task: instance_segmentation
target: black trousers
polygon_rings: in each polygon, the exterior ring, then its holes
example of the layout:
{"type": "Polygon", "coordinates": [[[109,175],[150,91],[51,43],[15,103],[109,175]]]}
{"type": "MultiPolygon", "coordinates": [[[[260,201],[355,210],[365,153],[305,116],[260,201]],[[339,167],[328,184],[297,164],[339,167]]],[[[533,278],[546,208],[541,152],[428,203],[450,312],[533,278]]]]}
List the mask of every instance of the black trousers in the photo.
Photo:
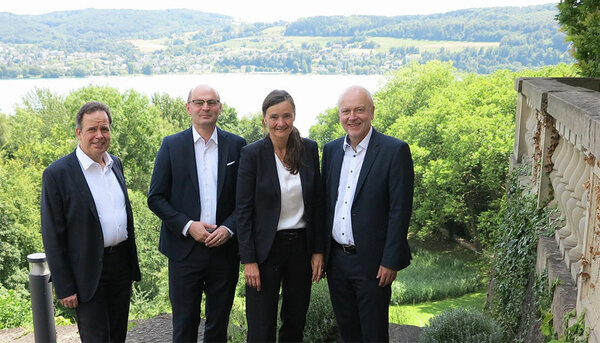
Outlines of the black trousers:
{"type": "Polygon", "coordinates": [[[378,285],[379,281],[376,277],[376,272],[372,275],[366,275],[360,264],[360,257],[356,254],[345,253],[338,245],[332,245],[327,272],[328,285],[333,308],[341,337],[343,342],[389,342],[389,336],[388,330],[389,324],[389,305],[391,297],[391,284],[383,288],[378,285]]]}
{"type": "Polygon", "coordinates": [[[125,342],[127,330],[128,317],[131,294],[131,272],[128,244],[123,244],[112,251],[105,250],[102,273],[98,287],[92,299],[87,302],[80,302],[76,309],[77,323],[80,337],[82,342],[125,342]]]}
{"type": "Polygon", "coordinates": [[[281,319],[282,323],[278,337],[280,342],[302,342],[307,310],[309,305],[312,272],[310,262],[311,256],[308,250],[306,240],[306,232],[303,228],[296,230],[284,230],[278,232],[268,257],[264,263],[259,264],[261,284],[261,291],[257,292],[255,288],[246,286],[246,314],[248,326],[247,342],[275,342],[276,340],[278,306],[280,286],[282,291],[281,319]]]}
{"type": "Polygon", "coordinates": [[[206,319],[204,335],[204,342],[226,342],[229,318],[239,273],[239,261],[237,255],[231,254],[229,250],[205,247],[203,243],[196,243],[189,255],[183,261],[175,261],[169,260],[169,293],[173,314],[173,342],[197,342],[201,311],[202,295],[206,294],[206,319]]]}

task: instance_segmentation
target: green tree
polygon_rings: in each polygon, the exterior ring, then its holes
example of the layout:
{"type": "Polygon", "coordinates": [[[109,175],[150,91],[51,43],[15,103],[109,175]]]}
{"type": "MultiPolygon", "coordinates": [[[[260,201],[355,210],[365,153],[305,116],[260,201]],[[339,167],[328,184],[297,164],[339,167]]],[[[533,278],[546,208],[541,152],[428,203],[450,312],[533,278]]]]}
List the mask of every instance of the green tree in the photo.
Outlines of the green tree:
{"type": "Polygon", "coordinates": [[[0,163],[0,285],[10,289],[25,287],[28,281],[27,274],[27,255],[36,252],[42,251],[39,218],[39,190],[41,186],[41,168],[35,166],[27,167],[17,160],[6,160],[0,163]]]}
{"type": "Polygon", "coordinates": [[[8,142],[9,138],[9,131],[10,127],[9,125],[9,121],[6,115],[2,113],[0,113],[0,151],[2,151],[4,146],[8,142]]]}
{"type": "MultiPolygon", "coordinates": [[[[441,231],[447,231],[452,235],[462,236],[477,244],[489,242],[490,227],[481,224],[491,211],[497,211],[503,194],[508,165],[508,157],[511,153],[514,137],[514,113],[516,106],[516,94],[513,88],[515,78],[523,76],[572,76],[573,70],[564,65],[530,72],[518,73],[501,70],[488,76],[471,74],[461,75],[447,65],[440,69],[441,64],[427,64],[417,68],[418,74],[397,79],[400,84],[396,86],[398,94],[388,91],[389,87],[384,87],[385,97],[379,92],[374,96],[381,101],[398,98],[402,101],[387,104],[389,113],[400,113],[392,126],[380,128],[386,133],[406,141],[410,144],[415,165],[415,192],[413,217],[411,231],[423,239],[434,236],[441,231]],[[441,82],[434,76],[436,72],[446,76],[441,82]],[[445,87],[439,87],[439,83],[444,83],[445,87]],[[411,101],[408,105],[403,101],[411,101]]],[[[376,120],[382,106],[377,101],[376,120]]]]}
{"type": "Polygon", "coordinates": [[[173,127],[172,131],[177,132],[188,128],[191,124],[191,120],[189,115],[186,110],[186,101],[179,97],[175,99],[166,93],[162,94],[155,93],[151,96],[151,103],[158,107],[162,118],[169,122],[173,127]]]}
{"type": "Polygon", "coordinates": [[[231,131],[245,138],[248,144],[257,141],[261,139],[265,136],[265,130],[263,126],[263,120],[262,113],[259,112],[249,116],[245,116],[239,119],[238,129],[231,131]]]}
{"type": "Polygon", "coordinates": [[[234,132],[238,131],[239,120],[238,119],[237,112],[235,108],[228,106],[225,102],[222,105],[222,112],[219,117],[217,124],[220,128],[230,132],[234,132]]]}
{"type": "Polygon", "coordinates": [[[384,131],[394,123],[399,116],[412,116],[421,108],[427,105],[430,98],[441,90],[445,88],[454,81],[457,71],[450,62],[430,61],[424,64],[420,64],[413,62],[391,74],[384,86],[374,95],[374,99],[376,107],[376,115],[373,124],[376,128],[384,131]]]}
{"type": "Polygon", "coordinates": [[[329,142],[346,134],[339,122],[339,119],[337,107],[328,109],[317,116],[317,124],[313,125],[309,130],[309,137],[317,142],[321,152],[324,145],[329,142]]]}
{"type": "Polygon", "coordinates": [[[36,89],[26,95],[23,99],[22,104],[17,106],[15,115],[9,117],[10,133],[10,139],[3,148],[4,156],[21,162],[24,166],[37,165],[45,167],[53,161],[71,151],[75,146],[75,114],[70,115],[65,108],[63,98],[45,89],[36,89]]]}
{"type": "Polygon", "coordinates": [[[573,43],[572,53],[577,61],[583,75],[593,77],[600,76],[600,41],[598,38],[600,35],[600,2],[596,0],[561,0],[558,5],[559,14],[556,17],[562,26],[563,31],[567,33],[567,40],[573,43]]]}

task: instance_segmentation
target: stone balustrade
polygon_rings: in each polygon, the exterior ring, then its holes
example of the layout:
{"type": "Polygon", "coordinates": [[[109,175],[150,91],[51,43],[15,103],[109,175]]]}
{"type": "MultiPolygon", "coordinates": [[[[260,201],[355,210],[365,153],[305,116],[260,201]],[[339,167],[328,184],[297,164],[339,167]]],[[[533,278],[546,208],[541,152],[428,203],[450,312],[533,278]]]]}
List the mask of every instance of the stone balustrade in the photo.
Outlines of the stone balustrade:
{"type": "MultiPolygon", "coordinates": [[[[538,272],[546,266],[546,260],[553,256],[559,256],[571,279],[562,283],[575,285],[572,290],[562,287],[560,292],[555,291],[554,302],[558,304],[575,304],[578,316],[585,312],[585,325],[591,329],[589,342],[600,342],[600,79],[586,78],[520,78],[515,84],[518,95],[514,152],[511,158],[511,168],[525,168],[529,172],[520,181],[531,185],[531,191],[537,194],[538,206],[552,206],[557,208],[557,218],[560,224],[554,235],[556,254],[548,252],[548,241],[538,247],[538,272]],[[572,302],[564,297],[573,297],[572,302]]],[[[559,333],[564,330],[563,317],[554,312],[554,325],[559,333]]],[[[553,304],[553,310],[560,307],[553,304]]]]}

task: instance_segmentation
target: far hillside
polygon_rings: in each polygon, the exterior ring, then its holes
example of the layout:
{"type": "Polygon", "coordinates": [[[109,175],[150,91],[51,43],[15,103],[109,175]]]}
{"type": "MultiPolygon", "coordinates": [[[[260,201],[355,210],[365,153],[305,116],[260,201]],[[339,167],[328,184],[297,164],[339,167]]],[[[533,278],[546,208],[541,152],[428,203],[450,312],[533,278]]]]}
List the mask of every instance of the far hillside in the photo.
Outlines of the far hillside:
{"type": "Polygon", "coordinates": [[[459,70],[487,74],[499,69],[519,70],[573,62],[568,53],[569,46],[555,19],[557,10],[554,4],[525,7],[504,7],[462,10],[440,14],[390,17],[380,16],[329,16],[302,18],[294,22],[240,23],[225,15],[180,9],[154,11],[136,10],[100,10],[92,9],[57,12],[40,15],[18,15],[0,12],[0,78],[48,78],[70,76],[184,73],[231,72],[258,72],[344,74],[382,74],[396,69],[412,60],[424,62],[431,60],[451,61],[459,70]]]}

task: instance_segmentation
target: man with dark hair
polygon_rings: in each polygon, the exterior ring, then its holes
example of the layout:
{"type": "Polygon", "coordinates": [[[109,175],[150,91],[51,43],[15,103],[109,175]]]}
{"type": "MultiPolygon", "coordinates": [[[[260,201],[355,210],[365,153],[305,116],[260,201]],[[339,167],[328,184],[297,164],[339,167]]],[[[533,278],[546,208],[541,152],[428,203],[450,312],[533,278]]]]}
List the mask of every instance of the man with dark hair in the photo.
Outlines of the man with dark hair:
{"type": "Polygon", "coordinates": [[[215,127],[222,108],[217,90],[207,85],[199,85],[189,92],[186,109],[192,120],[191,128],[164,138],[157,154],[148,197],[148,206],[162,221],[159,250],[169,258],[169,293],[173,315],[173,342],[196,342],[200,317],[202,294],[206,295],[206,321],[204,335],[204,342],[227,342],[227,328],[239,272],[239,261],[236,234],[235,201],[237,173],[241,148],[246,144],[245,139],[215,127]]]}
{"type": "Polygon", "coordinates": [[[327,275],[332,304],[343,342],[388,342],[388,311],[391,295],[391,284],[396,277],[396,273],[410,264],[411,255],[407,240],[407,234],[412,208],[414,173],[410,149],[406,142],[380,133],[371,127],[375,109],[371,95],[364,87],[354,86],[347,89],[339,98],[338,111],[340,122],[347,135],[325,145],[323,150],[322,175],[325,193],[325,230],[327,235],[326,254],[327,275]]]}
{"type": "Polygon", "coordinates": [[[121,162],[116,156],[108,154],[112,120],[109,108],[101,102],[88,102],[81,107],[76,116],[76,133],[79,143],[75,151],[54,162],[43,172],[41,202],[41,221],[43,242],[57,297],[63,305],[76,310],[78,328],[82,342],[125,342],[132,282],[140,280],[140,271],[138,263],[132,212],[128,196],[121,162]]]}

